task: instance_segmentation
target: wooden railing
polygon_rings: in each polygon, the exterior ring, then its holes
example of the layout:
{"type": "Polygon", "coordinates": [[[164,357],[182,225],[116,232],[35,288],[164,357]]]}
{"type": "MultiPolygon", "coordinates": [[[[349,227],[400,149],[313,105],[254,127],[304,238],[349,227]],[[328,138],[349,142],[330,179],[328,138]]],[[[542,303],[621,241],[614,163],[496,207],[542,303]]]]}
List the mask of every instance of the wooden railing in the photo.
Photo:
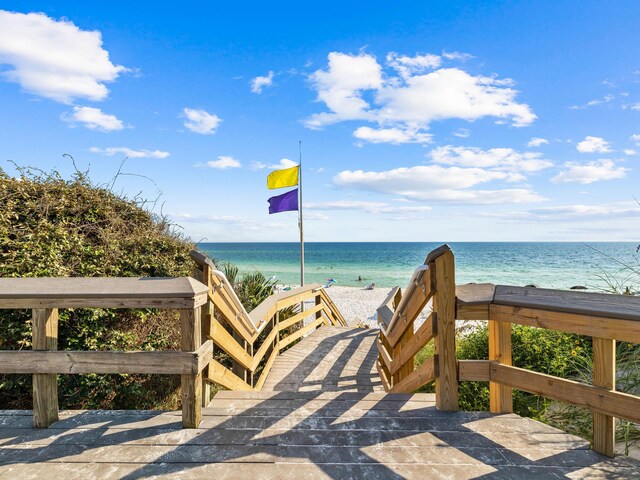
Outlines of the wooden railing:
{"type": "Polygon", "coordinates": [[[393,392],[411,392],[435,379],[437,407],[444,410],[458,410],[457,383],[463,381],[489,381],[490,411],[494,413],[511,413],[513,409],[512,394],[514,388],[556,400],[588,408],[593,412],[593,450],[613,457],[615,442],[615,418],[622,418],[636,423],[640,422],[640,398],[615,390],[616,370],[615,362],[616,340],[640,344],[640,297],[480,284],[455,287],[453,254],[446,245],[430,253],[423,267],[416,272],[406,292],[402,296],[396,288],[378,311],[380,331],[378,368],[386,389],[393,392]],[[511,337],[511,323],[593,337],[593,362],[592,383],[588,384],[552,376],[512,366],[511,337]],[[489,333],[489,360],[456,360],[454,320],[487,320],[489,333]],[[431,340],[435,340],[435,355],[415,370],[414,356],[431,340]],[[414,321],[432,298],[432,312],[418,330],[414,332],[414,321]]]}
{"type": "Polygon", "coordinates": [[[346,321],[323,287],[315,284],[272,295],[250,312],[246,311],[223,273],[219,271],[211,260],[195,250],[191,255],[196,264],[194,276],[208,287],[208,301],[203,307],[202,337],[211,339],[218,348],[232,359],[232,366],[226,366],[214,358],[204,370],[204,398],[209,399],[209,384],[214,383],[232,390],[261,390],[277,355],[294,342],[323,325],[346,326],[346,321]],[[295,312],[290,318],[280,318],[281,311],[313,299],[315,305],[307,310],[295,312]],[[315,318],[305,326],[304,320],[312,314],[315,318]]]}
{"type": "Polygon", "coordinates": [[[0,350],[0,374],[33,374],[33,425],[38,428],[46,428],[59,419],[57,374],[179,374],[182,378],[182,421],[184,427],[196,427],[200,421],[201,400],[200,395],[201,373],[212,357],[213,341],[201,341],[200,318],[201,306],[207,302],[208,288],[191,278],[1,278],[0,283],[0,309],[32,309],[32,350],[0,350]],[[57,351],[58,335],[58,308],[156,308],[179,309],[182,327],[182,351],[127,352],[117,351],[57,351]]]}

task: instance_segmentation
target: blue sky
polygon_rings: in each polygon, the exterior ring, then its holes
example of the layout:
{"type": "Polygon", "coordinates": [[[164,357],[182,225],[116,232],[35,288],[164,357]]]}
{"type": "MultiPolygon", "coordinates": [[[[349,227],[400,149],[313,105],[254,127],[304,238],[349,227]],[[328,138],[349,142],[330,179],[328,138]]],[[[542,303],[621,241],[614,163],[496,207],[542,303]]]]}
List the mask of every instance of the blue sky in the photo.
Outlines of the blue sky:
{"type": "Polygon", "coordinates": [[[297,220],[295,212],[268,215],[266,199],[281,192],[266,190],[266,174],[298,159],[298,141],[302,140],[306,240],[311,241],[473,241],[638,240],[640,133],[640,4],[634,1],[482,2],[366,2],[280,3],[183,2],[171,5],[146,2],[3,2],[0,6],[0,167],[13,174],[9,161],[72,173],[68,153],[99,182],[109,182],[126,156],[123,172],[149,177],[123,176],[115,183],[115,190],[154,198],[161,192],[159,206],[196,241],[297,241],[297,220]]]}

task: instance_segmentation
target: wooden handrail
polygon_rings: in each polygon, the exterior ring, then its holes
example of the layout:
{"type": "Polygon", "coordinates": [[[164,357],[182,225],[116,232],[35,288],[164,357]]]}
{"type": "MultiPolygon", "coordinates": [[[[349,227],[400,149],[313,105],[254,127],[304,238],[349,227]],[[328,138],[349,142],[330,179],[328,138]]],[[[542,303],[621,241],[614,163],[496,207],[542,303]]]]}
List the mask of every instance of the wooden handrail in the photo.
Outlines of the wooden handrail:
{"type": "Polygon", "coordinates": [[[429,254],[425,263],[416,273],[399,301],[393,299],[400,293],[396,286],[378,309],[380,336],[377,342],[379,353],[377,368],[386,390],[393,392],[410,392],[431,381],[436,380],[436,404],[440,409],[457,409],[457,383],[461,381],[488,381],[490,389],[490,412],[507,414],[513,410],[512,392],[514,388],[591,409],[593,413],[593,449],[601,453],[613,456],[615,440],[615,416],[640,423],[640,397],[615,391],[615,341],[640,343],[640,297],[484,284],[471,284],[454,287],[453,256],[448,247],[443,246],[429,254]],[[512,366],[511,337],[511,323],[589,336],[593,337],[593,381],[591,385],[527,370],[512,366]],[[472,360],[456,361],[453,319],[466,320],[488,320],[489,340],[489,360],[472,360]],[[418,369],[413,369],[414,355],[434,338],[436,356],[426,360],[418,369]],[[414,332],[414,320],[431,296],[433,314],[414,332]]]}
{"type": "Polygon", "coordinates": [[[196,265],[194,275],[209,287],[207,311],[203,316],[204,320],[203,331],[205,336],[210,339],[234,360],[233,371],[213,359],[205,373],[205,384],[202,389],[206,391],[210,381],[231,389],[260,390],[277,356],[284,349],[300,338],[323,325],[347,326],[346,322],[339,310],[321,285],[317,284],[308,285],[271,295],[250,312],[247,313],[224,274],[216,269],[215,264],[204,254],[194,251],[191,255],[196,265]],[[281,319],[280,314],[283,310],[315,298],[315,306],[298,313],[287,319],[281,319]],[[291,327],[300,324],[310,315],[315,315],[315,320],[294,331],[290,331],[291,327]],[[217,310],[224,320],[226,327],[212,314],[217,310]]]}
{"type": "Polygon", "coordinates": [[[182,426],[189,428],[197,427],[201,419],[202,398],[199,386],[202,381],[202,373],[212,359],[213,342],[201,339],[201,310],[208,300],[209,287],[191,278],[92,278],[75,277],[71,278],[0,278],[0,308],[32,308],[32,350],[0,351],[0,373],[10,374],[24,373],[33,375],[33,423],[36,428],[46,428],[59,419],[57,374],[101,374],[180,374],[182,381],[182,426]],[[182,351],[58,351],[58,308],[77,308],[170,308],[180,310],[182,351]]]}

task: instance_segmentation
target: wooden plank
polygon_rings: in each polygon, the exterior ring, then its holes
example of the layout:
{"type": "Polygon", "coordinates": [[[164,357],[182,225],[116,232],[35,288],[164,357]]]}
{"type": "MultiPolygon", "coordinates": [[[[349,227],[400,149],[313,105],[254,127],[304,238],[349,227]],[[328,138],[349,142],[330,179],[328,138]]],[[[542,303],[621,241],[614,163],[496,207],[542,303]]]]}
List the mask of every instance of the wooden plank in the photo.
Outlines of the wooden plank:
{"type": "Polygon", "coordinates": [[[474,305],[462,304],[457,304],[456,309],[456,320],[489,320],[489,304],[478,304],[474,305]]]}
{"type": "Polygon", "coordinates": [[[209,362],[213,359],[213,340],[206,340],[203,344],[195,353],[196,357],[196,368],[198,373],[203,372],[204,369],[208,367],[209,362]]]}
{"type": "Polygon", "coordinates": [[[228,354],[236,361],[241,364],[244,368],[251,369],[253,362],[252,358],[243,347],[239,345],[235,338],[230,334],[227,331],[222,324],[215,319],[211,319],[211,333],[209,338],[219,347],[228,354]]]}
{"type": "MultiPolygon", "coordinates": [[[[386,331],[386,335],[392,348],[396,345],[410,324],[422,311],[433,294],[432,285],[433,276],[430,270],[415,272],[408,286],[403,295],[399,305],[395,309],[393,317],[386,331]]],[[[455,297],[454,299],[454,310],[455,308],[455,297]]]]}
{"type": "Polygon", "coordinates": [[[270,296],[262,302],[253,310],[248,314],[253,323],[257,325],[273,317],[277,311],[300,302],[305,299],[310,298],[314,295],[313,291],[321,287],[321,284],[311,284],[285,291],[270,296]]]}
{"type": "MultiPolygon", "coordinates": [[[[593,371],[592,382],[594,386],[603,388],[609,390],[615,390],[616,352],[616,341],[611,339],[593,338],[593,371]]],[[[593,412],[593,449],[597,452],[601,453],[610,457],[614,457],[615,441],[615,417],[596,412],[593,412]]]]}
{"type": "MultiPolygon", "coordinates": [[[[182,398],[182,424],[184,428],[197,428],[202,418],[202,374],[200,372],[193,374],[181,374],[182,398]]],[[[180,310],[181,324],[181,346],[183,351],[190,352],[196,351],[202,344],[201,311],[198,307],[193,309],[184,309],[180,310]]]]}
{"type": "Polygon", "coordinates": [[[495,289],[494,304],[531,308],[599,317],[640,321],[640,297],[631,295],[619,295],[568,290],[558,290],[538,288],[519,287],[499,285],[495,289]]]}
{"type": "MultiPolygon", "coordinates": [[[[201,307],[201,315],[202,319],[201,324],[202,331],[200,336],[204,339],[209,338],[211,331],[211,322],[214,318],[214,306],[211,301],[207,301],[207,303],[201,307]]],[[[211,399],[211,384],[205,381],[207,373],[203,371],[202,398],[202,403],[204,408],[207,405],[211,399]]],[[[200,363],[204,359],[199,355],[199,371],[202,371],[208,367],[208,362],[211,360],[213,351],[213,343],[211,340],[207,340],[203,346],[206,345],[211,344],[211,353],[204,366],[200,363]]],[[[208,270],[206,268],[206,276],[204,272],[202,275],[203,283],[210,286],[210,278],[208,270]]]]}
{"type": "Polygon", "coordinates": [[[300,287],[309,289],[307,291],[303,291],[297,294],[287,297],[283,299],[277,300],[276,305],[276,310],[280,310],[305,301],[314,297],[315,297],[316,293],[311,285],[310,287],[300,287]]]}
{"type": "Polygon", "coordinates": [[[433,380],[436,379],[434,357],[427,358],[427,360],[411,373],[404,378],[398,383],[393,385],[393,386],[389,391],[393,393],[410,393],[433,380]]]}
{"type": "Polygon", "coordinates": [[[490,308],[490,317],[495,320],[560,331],[601,338],[612,339],[634,343],[640,343],[640,322],[628,320],[608,318],[558,312],[529,308],[494,304],[490,308]]]}
{"type": "Polygon", "coordinates": [[[308,333],[314,330],[323,323],[323,318],[315,320],[301,329],[297,331],[285,338],[280,340],[279,348],[281,349],[285,348],[294,341],[308,333]]]}
{"type": "MultiPolygon", "coordinates": [[[[279,321],[279,330],[282,331],[301,321],[305,318],[315,313],[321,312],[324,306],[320,305],[315,306],[302,312],[296,314],[288,319],[279,321]]],[[[318,317],[316,313],[316,320],[318,317]]]]}
{"type": "Polygon", "coordinates": [[[245,340],[251,341],[253,337],[253,333],[248,329],[244,323],[239,320],[237,312],[231,307],[229,305],[225,299],[220,289],[216,289],[214,292],[209,294],[209,300],[213,303],[215,307],[233,329],[234,331],[239,333],[245,340]]]}
{"type": "Polygon", "coordinates": [[[490,374],[492,381],[525,391],[560,401],[588,408],[594,411],[619,418],[623,418],[640,424],[640,397],[577,382],[494,362],[490,362],[490,374]]]}
{"type": "MultiPolygon", "coordinates": [[[[499,362],[505,365],[512,365],[511,324],[490,319],[488,325],[489,360],[499,362]]],[[[513,413],[513,400],[512,389],[494,381],[490,381],[489,389],[490,393],[490,411],[493,413],[513,413]]]]}
{"type": "MultiPolygon", "coordinates": [[[[58,419],[58,395],[57,376],[53,374],[33,374],[33,427],[38,428],[47,428],[58,419]]],[[[32,347],[34,351],[52,351],[57,350],[58,338],[58,309],[32,309],[32,347]]],[[[1,363],[0,368],[5,368],[1,363]]]]}
{"type": "Polygon", "coordinates": [[[490,373],[489,369],[490,363],[488,360],[458,360],[458,381],[490,381],[490,373]]]}
{"type": "Polygon", "coordinates": [[[211,358],[212,344],[205,343],[198,352],[156,351],[10,351],[0,351],[0,373],[15,374],[66,374],[190,374],[199,372],[199,355],[201,351],[203,366],[207,356],[211,358]]]}
{"type": "Polygon", "coordinates": [[[272,348],[271,354],[270,354],[268,359],[255,386],[255,390],[261,390],[274,363],[277,356],[278,356],[278,352],[277,348],[272,348]]]}
{"type": "Polygon", "coordinates": [[[324,302],[329,308],[324,310],[326,314],[327,309],[335,320],[336,320],[338,325],[346,327],[348,324],[346,320],[337,306],[333,301],[331,297],[324,288],[318,290],[321,298],[324,302]]]}
{"type": "Polygon", "coordinates": [[[278,328],[273,328],[253,357],[252,363],[250,369],[253,373],[258,368],[259,364],[269,349],[273,344],[274,340],[279,333],[278,328]]]}
{"type": "Polygon", "coordinates": [[[438,360],[437,369],[438,373],[435,384],[437,408],[444,411],[455,411],[459,410],[457,368],[455,338],[455,310],[456,306],[455,289],[455,276],[454,257],[452,251],[447,251],[437,257],[434,264],[435,268],[435,279],[436,291],[434,296],[433,309],[436,314],[437,332],[435,339],[435,351],[438,360]]]}
{"type": "Polygon", "coordinates": [[[479,284],[473,283],[456,285],[456,296],[457,304],[466,306],[477,305],[487,305],[493,302],[496,285],[489,283],[483,283],[479,284]]]}
{"type": "Polygon", "coordinates": [[[209,365],[208,380],[231,390],[240,391],[252,391],[253,389],[250,385],[231,371],[215,360],[212,360],[209,365]]]}
{"type": "Polygon", "coordinates": [[[435,332],[435,315],[433,311],[415,333],[413,337],[406,343],[398,355],[393,357],[393,363],[390,369],[390,373],[393,374],[397,372],[404,364],[410,361],[413,362],[415,356],[428,342],[434,338],[435,332]]]}
{"type": "Polygon", "coordinates": [[[388,326],[391,322],[393,318],[394,314],[393,310],[387,305],[381,305],[377,310],[377,321],[381,329],[386,335],[388,331],[388,326]]]}
{"type": "MultiPolygon", "coordinates": [[[[395,360],[406,347],[406,346],[414,336],[414,321],[411,321],[405,330],[400,340],[393,349],[392,358],[395,360]]],[[[399,365],[399,368],[394,372],[389,372],[392,376],[392,384],[395,385],[412,372],[414,371],[414,362],[410,361],[399,365]]]]}
{"type": "Polygon", "coordinates": [[[206,302],[207,287],[191,277],[178,278],[90,277],[41,277],[39,278],[0,278],[0,308],[152,308],[194,308],[206,302]]]}
{"type": "Polygon", "coordinates": [[[379,357],[383,362],[387,370],[390,371],[393,364],[393,361],[390,354],[384,346],[381,340],[378,338],[376,341],[376,345],[379,353],[379,357]]]}
{"type": "Polygon", "coordinates": [[[390,382],[386,372],[385,372],[384,368],[379,360],[376,361],[376,366],[377,370],[382,382],[382,384],[385,390],[385,392],[389,392],[391,388],[390,382]]]}

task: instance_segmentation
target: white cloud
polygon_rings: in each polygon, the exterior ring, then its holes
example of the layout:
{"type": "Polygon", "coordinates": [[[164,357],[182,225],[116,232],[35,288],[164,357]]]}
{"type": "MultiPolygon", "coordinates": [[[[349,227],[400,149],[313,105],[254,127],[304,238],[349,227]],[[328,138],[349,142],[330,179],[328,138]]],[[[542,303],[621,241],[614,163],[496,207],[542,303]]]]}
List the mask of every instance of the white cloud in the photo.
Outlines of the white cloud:
{"type": "Polygon", "coordinates": [[[623,167],[617,166],[612,160],[602,159],[582,164],[574,162],[569,162],[565,164],[566,169],[551,179],[553,183],[564,183],[573,182],[583,184],[588,184],[603,180],[620,179],[626,177],[628,169],[623,167]]]}
{"type": "MultiPolygon", "coordinates": [[[[440,57],[432,55],[401,56],[392,52],[387,57],[386,71],[373,55],[363,53],[352,55],[332,51],[328,57],[328,66],[326,70],[318,70],[310,76],[310,81],[318,96],[318,100],[326,105],[328,111],[312,115],[306,121],[307,128],[318,128],[344,121],[356,120],[377,123],[379,131],[398,130],[410,133],[426,131],[433,121],[456,118],[471,121],[489,116],[510,120],[514,126],[526,126],[537,118],[528,105],[516,101],[517,91],[511,88],[512,80],[492,77],[474,76],[458,68],[438,68],[440,57]]],[[[377,141],[381,141],[381,134],[368,135],[377,141]]],[[[397,141],[397,135],[390,135],[391,141],[397,141]]]]}
{"type": "Polygon", "coordinates": [[[161,159],[169,157],[170,153],[165,151],[140,149],[141,150],[135,150],[125,147],[108,147],[104,148],[92,147],[88,150],[93,153],[102,154],[108,156],[113,156],[121,154],[129,158],[152,158],[161,159]]]}
{"type": "Polygon", "coordinates": [[[470,188],[480,184],[498,180],[509,180],[512,175],[507,172],[489,170],[477,168],[443,167],[439,165],[404,167],[381,172],[349,171],[342,171],[332,179],[336,185],[381,193],[392,194],[412,200],[454,203],[484,204],[493,203],[515,203],[541,201],[543,198],[529,189],[474,190],[470,188]]]}
{"type": "Polygon", "coordinates": [[[537,137],[533,137],[527,144],[528,147],[539,147],[543,145],[544,144],[549,144],[549,141],[543,138],[537,137]]]}
{"type": "Polygon", "coordinates": [[[259,76],[252,79],[250,83],[251,85],[251,90],[253,93],[260,94],[262,93],[263,88],[271,86],[273,82],[274,75],[274,71],[269,71],[267,76],[259,76]]]}
{"type": "Polygon", "coordinates": [[[637,154],[636,150],[630,149],[624,149],[623,152],[626,155],[633,155],[637,154]]]}
{"type": "Polygon", "coordinates": [[[470,130],[465,128],[461,128],[454,132],[453,131],[453,135],[460,138],[468,138],[470,135],[470,130]]]}
{"type": "Polygon", "coordinates": [[[268,164],[261,162],[256,161],[252,162],[250,168],[253,170],[271,169],[272,170],[287,169],[298,165],[298,163],[286,158],[282,158],[278,163],[274,164],[268,164]]]}
{"type": "Polygon", "coordinates": [[[400,76],[405,79],[409,78],[414,75],[439,67],[442,61],[440,56],[431,54],[419,55],[412,57],[400,55],[395,52],[389,52],[386,57],[387,64],[392,68],[397,71],[400,76]]]}
{"type": "Polygon", "coordinates": [[[329,202],[310,203],[305,205],[306,210],[353,210],[364,211],[375,214],[410,214],[427,212],[433,209],[429,206],[422,205],[408,206],[392,206],[387,203],[383,202],[353,201],[335,201],[329,202]]]}
{"type": "Polygon", "coordinates": [[[119,75],[128,69],[120,65],[115,65],[110,61],[108,52],[103,49],[101,33],[97,31],[83,31],[71,22],[67,20],[56,21],[42,13],[32,13],[26,14],[0,10],[0,65],[8,65],[9,69],[0,72],[0,76],[11,82],[18,83],[24,91],[63,103],[69,103],[75,99],[104,100],[110,92],[104,84],[116,80],[119,75]]]}
{"type": "Polygon", "coordinates": [[[432,139],[432,135],[418,130],[414,130],[395,128],[385,128],[375,129],[365,126],[357,128],[353,133],[353,137],[373,143],[389,143],[394,144],[417,143],[431,143],[432,139]]]}
{"type": "Polygon", "coordinates": [[[611,94],[607,94],[601,99],[595,99],[587,102],[586,104],[582,105],[573,105],[568,108],[576,110],[580,109],[584,109],[593,106],[609,103],[615,99],[615,96],[611,94]]]}
{"type": "Polygon", "coordinates": [[[218,169],[222,169],[237,168],[241,167],[241,163],[232,157],[230,156],[218,156],[218,159],[214,161],[210,161],[206,162],[205,166],[211,168],[218,169]]]}
{"type": "Polygon", "coordinates": [[[222,119],[215,114],[211,114],[201,109],[184,108],[183,111],[182,116],[188,119],[184,122],[184,126],[191,131],[200,134],[214,134],[222,121],[222,119]]]}
{"type": "Polygon", "coordinates": [[[449,52],[443,51],[442,56],[444,58],[448,60],[458,60],[464,62],[470,59],[475,58],[473,55],[467,53],[454,51],[455,52],[449,52]]]}
{"type": "Polygon", "coordinates": [[[640,146],[640,134],[633,134],[632,136],[631,134],[630,140],[634,142],[640,146]]]}
{"type": "Polygon", "coordinates": [[[584,153],[595,153],[593,152],[603,153],[610,152],[611,150],[607,141],[600,137],[586,136],[585,139],[577,144],[576,148],[579,152],[584,153]]]}
{"type": "Polygon", "coordinates": [[[493,148],[486,150],[482,150],[476,147],[455,147],[450,145],[433,149],[429,154],[433,161],[440,164],[464,167],[488,168],[499,171],[518,172],[535,172],[553,166],[552,162],[542,158],[543,154],[536,152],[521,152],[508,148],[493,148]]]}
{"type": "Polygon", "coordinates": [[[124,127],[123,123],[114,115],[104,113],[101,109],[93,107],[74,106],[72,113],[64,113],[61,118],[72,125],[81,124],[89,129],[106,132],[122,130],[124,127]]]}

